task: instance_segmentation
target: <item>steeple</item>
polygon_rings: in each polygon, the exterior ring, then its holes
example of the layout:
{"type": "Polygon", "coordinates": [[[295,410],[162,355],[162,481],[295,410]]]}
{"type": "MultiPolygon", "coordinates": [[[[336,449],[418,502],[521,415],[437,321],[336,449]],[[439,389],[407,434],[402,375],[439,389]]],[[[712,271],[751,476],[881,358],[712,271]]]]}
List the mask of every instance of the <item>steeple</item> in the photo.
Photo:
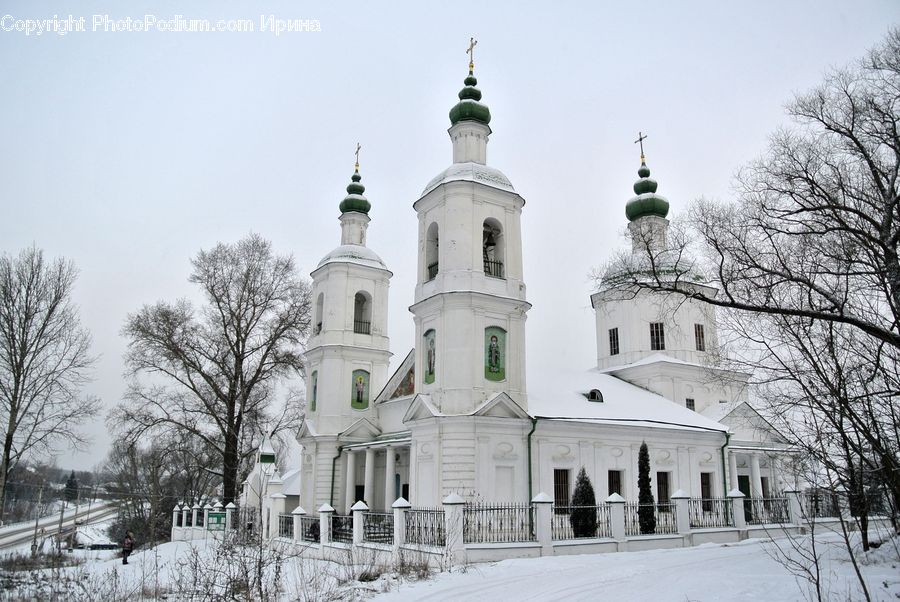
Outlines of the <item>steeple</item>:
{"type": "Polygon", "coordinates": [[[340,219],[342,227],[342,245],[352,244],[365,246],[367,225],[371,219],[367,215],[372,206],[364,195],[365,187],[361,183],[361,176],[359,172],[359,153],[361,146],[357,143],[355,169],[350,182],[346,189],[347,194],[338,207],[342,213],[340,219]]]}
{"type": "Polygon", "coordinates": [[[628,200],[625,208],[626,216],[629,221],[628,227],[632,240],[632,250],[636,252],[649,248],[656,250],[665,249],[668,224],[666,217],[669,209],[669,203],[666,198],[656,193],[658,185],[656,181],[650,177],[650,171],[646,164],[643,141],[648,137],[639,131],[639,136],[635,143],[640,143],[641,153],[641,163],[638,173],[639,178],[632,187],[636,196],[628,200]]]}
{"type": "Polygon", "coordinates": [[[468,74],[464,81],[464,87],[458,94],[459,101],[449,112],[451,127],[449,131],[453,145],[453,163],[473,162],[484,165],[486,161],[486,146],[491,130],[489,126],[491,119],[490,111],[486,104],[481,103],[482,93],[476,86],[477,80],[474,75],[473,49],[478,42],[471,37],[469,47],[467,51],[470,57],[468,74]]]}

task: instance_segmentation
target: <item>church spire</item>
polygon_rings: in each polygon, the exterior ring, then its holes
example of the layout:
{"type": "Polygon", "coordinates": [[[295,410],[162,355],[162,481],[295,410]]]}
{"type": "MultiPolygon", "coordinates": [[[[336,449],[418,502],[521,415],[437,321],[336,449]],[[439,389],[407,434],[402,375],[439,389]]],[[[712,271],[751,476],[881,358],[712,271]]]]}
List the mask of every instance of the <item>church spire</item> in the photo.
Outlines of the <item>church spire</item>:
{"type": "Polygon", "coordinates": [[[474,62],[473,53],[477,40],[470,38],[470,43],[467,52],[469,56],[469,68],[468,75],[464,81],[465,86],[458,94],[459,101],[450,111],[449,115],[451,124],[455,125],[462,121],[474,121],[486,125],[490,123],[491,117],[489,108],[480,102],[482,95],[481,91],[476,87],[477,81],[474,75],[474,62]]]}
{"type": "Polygon", "coordinates": [[[639,131],[639,138],[634,142],[640,144],[641,156],[641,165],[638,171],[639,180],[635,182],[633,189],[636,196],[630,199],[626,204],[626,216],[631,223],[641,217],[651,215],[666,218],[669,208],[669,201],[656,193],[658,185],[656,181],[650,178],[650,171],[646,164],[643,141],[648,137],[639,131]]]}
{"type": "Polygon", "coordinates": [[[342,213],[356,212],[368,214],[371,205],[364,195],[365,188],[361,183],[361,177],[359,171],[359,152],[361,148],[358,142],[355,154],[356,156],[354,175],[351,176],[351,183],[346,187],[347,195],[340,204],[339,208],[342,213]]]}

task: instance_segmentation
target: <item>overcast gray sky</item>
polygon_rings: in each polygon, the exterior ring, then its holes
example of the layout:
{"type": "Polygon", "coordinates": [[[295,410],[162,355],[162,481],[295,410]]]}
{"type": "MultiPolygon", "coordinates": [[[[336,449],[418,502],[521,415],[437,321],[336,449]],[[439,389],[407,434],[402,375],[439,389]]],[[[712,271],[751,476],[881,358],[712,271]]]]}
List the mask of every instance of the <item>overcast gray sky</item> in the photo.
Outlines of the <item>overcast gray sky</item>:
{"type": "MultiPolygon", "coordinates": [[[[368,243],[392,269],[390,328],[395,367],[411,346],[417,220],[411,206],[428,181],[451,162],[447,114],[466,75],[468,38],[476,36],[476,76],[493,116],[488,163],[504,172],[527,202],[523,215],[525,272],[529,300],[528,365],[586,369],[596,362],[589,272],[623,244],[624,210],[638,166],[637,131],[647,132],[647,161],[674,216],[699,196],[729,199],[734,170],[764,151],[768,135],[786,122],[783,107],[793,94],[819,83],[825,70],[860,56],[900,20],[898,1],[716,2],[381,2],[316,4],[311,2],[0,2],[0,32],[0,251],[14,253],[31,244],[73,260],[81,270],[75,297],[100,357],[91,391],[112,406],[124,392],[121,329],[126,314],[146,303],[195,294],[186,280],[191,256],[219,241],[234,241],[254,230],[272,241],[278,252],[292,253],[306,275],[339,241],[338,206],[351,174],[356,141],[362,143],[361,170],[372,207],[368,243]],[[123,18],[249,19],[256,24],[254,33],[92,32],[94,15],[123,18]],[[29,35],[14,29],[16,20],[54,17],[86,17],[86,33],[29,35]],[[260,31],[260,16],[317,20],[321,31],[273,33],[260,31]]],[[[58,457],[62,467],[91,468],[104,457],[110,440],[101,419],[89,427],[95,441],[89,453],[58,457]]]]}

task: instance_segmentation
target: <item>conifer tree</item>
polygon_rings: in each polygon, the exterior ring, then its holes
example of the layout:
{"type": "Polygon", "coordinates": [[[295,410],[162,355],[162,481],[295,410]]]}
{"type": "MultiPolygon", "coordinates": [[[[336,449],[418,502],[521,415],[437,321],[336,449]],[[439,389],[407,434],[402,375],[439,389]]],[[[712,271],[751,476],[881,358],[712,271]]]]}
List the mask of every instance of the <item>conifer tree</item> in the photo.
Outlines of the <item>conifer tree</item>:
{"type": "Polygon", "coordinates": [[[570,521],[575,537],[595,537],[597,533],[597,519],[595,494],[592,485],[583,466],[577,475],[575,488],[572,499],[573,508],[570,515],[570,521]]]}
{"type": "Polygon", "coordinates": [[[73,470],[67,480],[65,486],[64,495],[66,501],[70,502],[75,501],[78,497],[78,491],[79,485],[74,470],[73,470]]]}
{"type": "Polygon", "coordinates": [[[655,533],[656,524],[655,513],[655,501],[651,490],[650,465],[648,448],[646,442],[642,442],[639,452],[638,465],[638,487],[639,495],[638,500],[639,504],[638,513],[640,532],[642,534],[651,534],[655,533]]]}

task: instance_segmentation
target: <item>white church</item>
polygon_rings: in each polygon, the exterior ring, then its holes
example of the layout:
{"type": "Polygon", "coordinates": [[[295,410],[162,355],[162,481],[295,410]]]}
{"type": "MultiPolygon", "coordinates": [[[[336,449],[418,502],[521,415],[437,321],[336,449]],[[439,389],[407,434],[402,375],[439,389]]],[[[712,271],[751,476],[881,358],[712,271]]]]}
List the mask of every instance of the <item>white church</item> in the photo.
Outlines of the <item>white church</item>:
{"type": "MultiPolygon", "coordinates": [[[[451,492],[477,502],[526,502],[539,492],[549,492],[557,504],[568,505],[578,471],[584,466],[600,501],[613,493],[636,501],[638,450],[643,441],[649,445],[653,494],[662,503],[680,488],[694,498],[720,497],[737,488],[749,497],[771,497],[793,483],[784,468],[793,453],[784,438],[749,405],[746,375],[713,367],[717,341],[716,308],[688,300],[675,305],[660,296],[601,287],[591,298],[596,318],[597,366],[579,373],[534,375],[526,371],[525,328],[529,310],[523,266],[521,219],[526,203],[503,173],[486,162],[491,116],[470,66],[458,103],[450,110],[452,164],[430,180],[413,206],[418,216],[417,273],[414,301],[415,345],[392,375],[389,371],[390,345],[387,322],[391,271],[367,243],[370,205],[357,166],[340,207],[341,242],[313,270],[313,327],[306,354],[307,414],[297,438],[303,449],[298,468],[280,475],[258,464],[245,483],[244,504],[264,476],[279,485],[288,513],[296,504],[311,510],[327,503],[343,514],[360,499],[372,510],[388,511],[399,496],[417,507],[435,506],[451,492]]],[[[624,204],[635,252],[644,244],[666,245],[668,202],[660,195],[642,156],[633,197],[624,204]]]]}

